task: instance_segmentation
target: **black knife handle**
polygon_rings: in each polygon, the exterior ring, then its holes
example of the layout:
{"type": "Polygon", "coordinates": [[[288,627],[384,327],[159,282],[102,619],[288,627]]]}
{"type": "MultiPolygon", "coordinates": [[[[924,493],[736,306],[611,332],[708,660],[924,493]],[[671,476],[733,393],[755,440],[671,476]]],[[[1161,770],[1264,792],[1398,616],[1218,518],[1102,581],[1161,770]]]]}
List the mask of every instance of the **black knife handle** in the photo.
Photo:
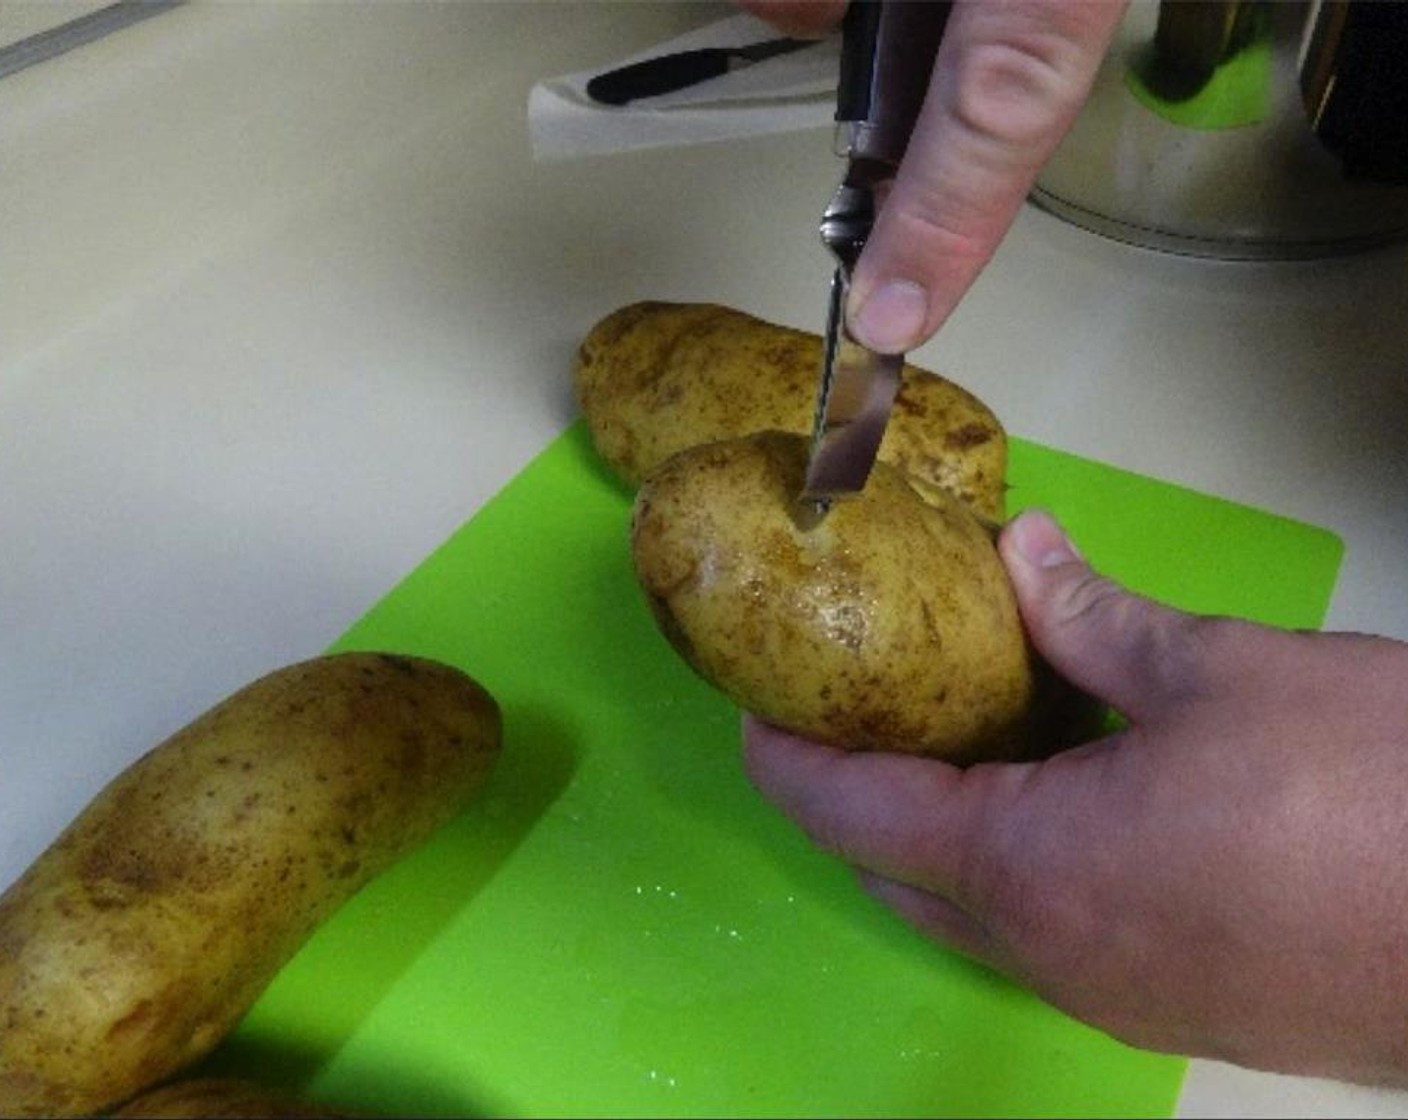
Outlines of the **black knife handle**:
{"type": "Polygon", "coordinates": [[[586,85],[587,95],[595,101],[609,105],[623,105],[635,100],[656,96],[690,86],[726,74],[737,51],[725,48],[702,48],[673,53],[632,64],[592,78],[586,85]]]}
{"type": "Polygon", "coordinates": [[[840,78],[838,85],[836,120],[848,126],[847,152],[852,158],[871,159],[896,166],[902,159],[926,94],[951,4],[934,0],[851,0],[843,21],[840,78]]]}

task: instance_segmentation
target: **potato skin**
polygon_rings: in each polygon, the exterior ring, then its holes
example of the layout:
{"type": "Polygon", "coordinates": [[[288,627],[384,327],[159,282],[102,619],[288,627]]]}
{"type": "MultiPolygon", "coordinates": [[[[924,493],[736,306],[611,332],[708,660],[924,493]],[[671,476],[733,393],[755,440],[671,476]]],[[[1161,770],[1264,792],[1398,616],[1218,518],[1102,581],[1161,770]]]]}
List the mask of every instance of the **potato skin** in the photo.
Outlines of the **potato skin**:
{"type": "MultiPolygon", "coordinates": [[[[739,311],[717,305],[640,302],[618,310],[597,323],[580,346],[575,372],[575,389],[597,451],[616,474],[633,487],[668,456],[691,446],[768,430],[810,432],[822,359],[822,341],[817,335],[768,323],[739,311]]],[[[1007,449],[1005,432],[994,414],[975,396],[940,376],[905,364],[901,386],[879,453],[879,461],[892,463],[920,481],[952,493],[991,520],[1003,517],[1007,449]]]]}
{"type": "Polygon", "coordinates": [[[1028,645],[1011,587],[988,528],[956,498],[923,500],[898,469],[878,463],[862,496],[838,502],[820,524],[810,526],[798,501],[807,458],[807,440],[789,433],[762,433],[685,450],[665,462],[641,485],[632,514],[632,547],[636,576],[665,635],[697,672],[742,707],[785,729],[847,749],[889,750],[938,756],[956,763],[1033,757],[1067,744],[1087,728],[1089,705],[1072,703],[1072,690],[1042,666],[1028,645]]]}
{"type": "Polygon", "coordinates": [[[236,1079],[207,1078],[174,1082],[143,1094],[112,1114],[113,1120],[335,1120],[349,1115],[322,1108],[253,1083],[236,1079]]]}
{"type": "Polygon", "coordinates": [[[464,673],[432,661],[387,654],[352,653],[313,659],[274,672],[234,694],[142,757],[111,782],[0,899],[0,1116],[88,1115],[120,1102],[206,1054],[229,1032],[311,932],[358,889],[456,813],[484,783],[500,745],[500,712],[492,696],[464,673]]]}

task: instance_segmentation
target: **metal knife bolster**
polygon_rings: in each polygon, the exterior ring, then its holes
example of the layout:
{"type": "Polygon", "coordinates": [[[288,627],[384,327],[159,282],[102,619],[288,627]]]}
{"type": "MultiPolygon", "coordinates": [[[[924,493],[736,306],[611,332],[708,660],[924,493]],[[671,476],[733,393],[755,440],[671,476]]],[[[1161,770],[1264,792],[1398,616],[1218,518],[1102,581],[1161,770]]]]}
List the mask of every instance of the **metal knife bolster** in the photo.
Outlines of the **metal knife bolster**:
{"type": "Polygon", "coordinates": [[[812,443],[802,496],[824,513],[833,498],[862,491],[880,446],[900,381],[903,355],[879,355],[854,341],[844,323],[851,271],[873,227],[875,175],[882,169],[853,161],[846,177],[823,216],[821,239],[836,260],[828,303],[822,371],[813,425],[812,443]]]}
{"type": "Polygon", "coordinates": [[[952,5],[948,0],[855,0],[848,6],[842,27],[842,51],[835,120],[844,126],[844,154],[853,159],[875,160],[897,167],[902,159],[927,94],[929,82],[952,5]]]}

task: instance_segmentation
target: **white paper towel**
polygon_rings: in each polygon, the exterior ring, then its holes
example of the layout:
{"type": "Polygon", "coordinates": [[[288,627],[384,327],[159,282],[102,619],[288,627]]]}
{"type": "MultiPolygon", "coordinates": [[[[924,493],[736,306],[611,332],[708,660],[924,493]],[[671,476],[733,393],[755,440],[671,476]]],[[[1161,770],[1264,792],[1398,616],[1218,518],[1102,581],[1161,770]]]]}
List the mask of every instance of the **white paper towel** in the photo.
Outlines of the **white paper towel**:
{"type": "Polygon", "coordinates": [[[708,47],[737,47],[777,37],[777,31],[751,15],[741,14],[708,25],[607,65],[538,82],[530,93],[528,109],[533,156],[539,160],[562,159],[643,148],[687,145],[754,135],[832,127],[840,45],[835,35],[802,50],[774,57],[675,92],[614,107],[595,103],[584,92],[588,79],[617,67],[673,52],[708,47]]]}

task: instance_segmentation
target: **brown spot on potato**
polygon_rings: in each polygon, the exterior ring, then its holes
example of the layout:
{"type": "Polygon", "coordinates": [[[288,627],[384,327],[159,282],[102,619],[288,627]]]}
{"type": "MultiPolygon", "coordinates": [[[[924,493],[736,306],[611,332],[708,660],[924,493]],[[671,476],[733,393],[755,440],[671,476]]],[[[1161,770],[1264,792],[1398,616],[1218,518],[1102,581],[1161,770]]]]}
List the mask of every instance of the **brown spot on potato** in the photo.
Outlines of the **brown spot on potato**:
{"type": "Polygon", "coordinates": [[[400,672],[412,677],[418,677],[419,673],[416,663],[408,657],[387,653],[382,653],[377,655],[382,663],[400,672]]]}
{"type": "MultiPolygon", "coordinates": [[[[945,446],[957,450],[965,450],[980,446],[992,440],[996,434],[989,426],[974,422],[962,425],[946,433],[944,437],[945,446]]],[[[980,472],[976,480],[983,480],[980,472]]]]}
{"type": "Polygon", "coordinates": [[[155,1002],[150,999],[142,999],[129,1011],[113,1022],[107,1033],[109,1042],[116,1042],[119,1035],[143,1029],[151,1023],[155,1014],[155,1002]]]}
{"type": "Polygon", "coordinates": [[[648,603],[658,625],[673,648],[689,663],[694,664],[693,645],[687,630],[679,621],[671,607],[669,596],[651,592],[648,595],[648,603]]]}

